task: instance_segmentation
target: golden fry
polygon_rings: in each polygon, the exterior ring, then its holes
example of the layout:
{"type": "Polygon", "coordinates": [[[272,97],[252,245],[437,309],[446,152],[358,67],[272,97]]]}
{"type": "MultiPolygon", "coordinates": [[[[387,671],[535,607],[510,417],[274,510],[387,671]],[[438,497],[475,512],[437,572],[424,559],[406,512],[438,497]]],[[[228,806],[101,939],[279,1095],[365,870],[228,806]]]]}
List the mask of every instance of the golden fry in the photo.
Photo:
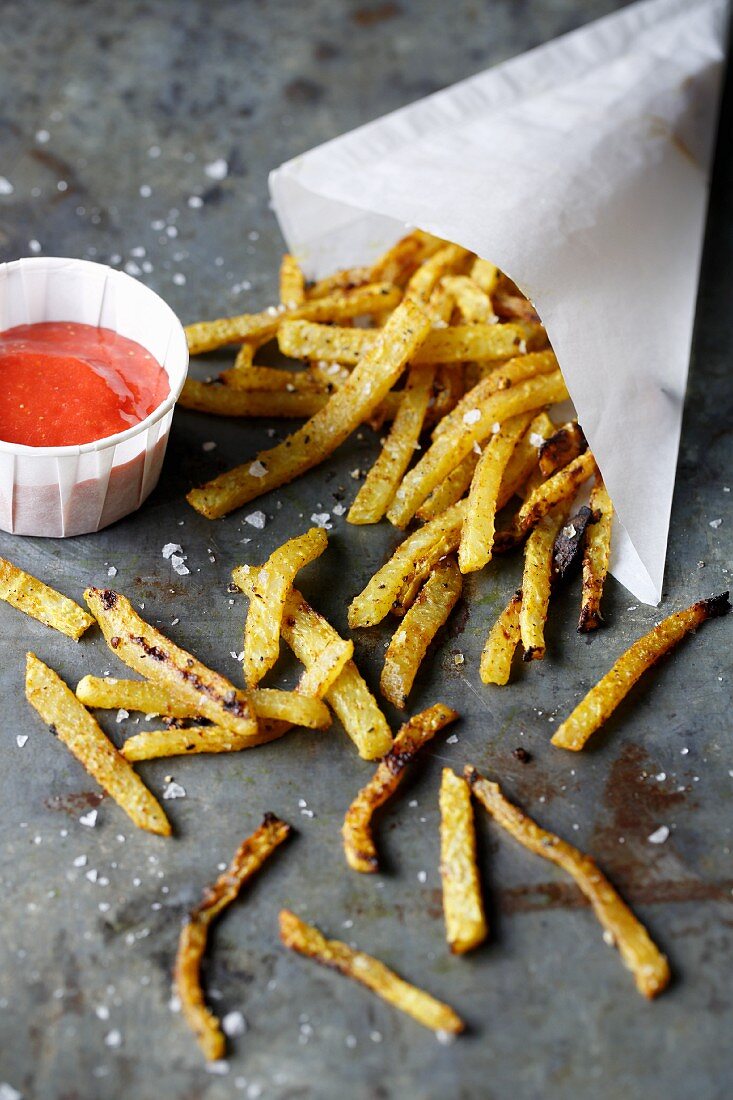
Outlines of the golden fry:
{"type": "Polygon", "coordinates": [[[435,705],[414,716],[401,727],[390,750],[380,762],[371,780],[358,794],[347,811],[342,829],[345,856],[349,865],[353,870],[365,873],[372,873],[378,871],[378,857],[372,834],[371,822],[374,812],[392,796],[401,783],[407,768],[421,748],[431,740],[438,731],[458,718],[458,714],[442,704],[435,705]]]}
{"type": "Polygon", "coordinates": [[[405,296],[410,297],[422,304],[427,304],[438,283],[448,274],[465,268],[471,257],[471,253],[460,246],[448,243],[444,245],[429,258],[425,260],[409,279],[405,289],[405,296]]]}
{"type": "Polygon", "coordinates": [[[236,365],[229,370],[222,372],[220,379],[226,385],[237,390],[256,393],[325,395],[329,392],[322,382],[308,370],[295,370],[251,365],[242,369],[236,365]]]}
{"type": "Polygon", "coordinates": [[[558,370],[557,360],[553,352],[545,351],[524,355],[518,355],[499,365],[495,365],[465,394],[452,412],[437,423],[433,431],[433,439],[453,431],[467,423],[476,422],[476,409],[481,407],[487,399],[517,384],[539,376],[551,374],[558,370]]]}
{"type": "Polygon", "coordinates": [[[305,418],[313,416],[327,404],[328,396],[327,392],[273,392],[242,389],[218,382],[207,383],[188,377],[177,402],[181,407],[218,416],[284,418],[305,418]]]}
{"type": "Polygon", "coordinates": [[[542,445],[539,452],[539,467],[544,477],[549,477],[567,465],[587,449],[587,442],[583,433],[577,422],[572,421],[556,430],[542,445]]]}
{"type": "Polygon", "coordinates": [[[129,764],[106,736],[92,716],[60,677],[29,651],[27,655],[25,690],[27,699],[58,739],[63,742],[89,773],[118,804],[138,827],[158,835],[167,836],[171,835],[171,826],[161,806],[129,764]]]}
{"type": "Polygon", "coordinates": [[[302,305],[305,301],[305,278],[296,257],[287,253],[282,256],[279,274],[279,292],[281,304],[287,309],[294,309],[302,305]]]}
{"type": "Polygon", "coordinates": [[[506,685],[509,679],[512,661],[516,647],[520,640],[520,615],[522,603],[522,590],[518,589],[490,631],[483,649],[480,661],[480,678],[484,684],[506,685]]]}
{"type": "Polygon", "coordinates": [[[476,451],[471,451],[431,493],[416,514],[419,519],[426,521],[433,519],[462,498],[470,486],[476,466],[480,456],[476,451]]]}
{"type": "Polygon", "coordinates": [[[539,826],[516,806],[507,800],[498,785],[484,778],[472,766],[466,766],[465,773],[473,793],[493,818],[523,846],[567,871],[590,903],[598,919],[618,948],[624,963],[633,973],[638,990],[649,999],[655,997],[665,989],[671,977],[667,960],[650,938],[646,930],[623,901],[592,858],[539,826]]]}
{"type": "Polygon", "coordinates": [[[433,1031],[457,1034],[464,1030],[465,1024],[450,1007],[400,978],[382,962],[337,940],[327,940],[317,928],[305,922],[288,910],[280,910],[280,936],[285,946],[319,962],[361,983],[385,1000],[433,1031]]]}
{"type": "Polygon", "coordinates": [[[380,683],[381,694],[398,708],[404,708],[418,670],[431,642],[447,620],[461,593],[462,577],[454,559],[449,558],[438,564],[427,580],[416,600],[407,612],[391,640],[386,652],[380,683]]]}
{"type": "Polygon", "coordinates": [[[348,521],[353,524],[363,524],[376,523],[383,517],[412,458],[418,444],[432,390],[434,375],[434,367],[412,367],[408,375],[399,409],[380,453],[367,475],[347,515],[348,521]]]}
{"type": "Polygon", "coordinates": [[[281,622],[287,594],[291,590],[298,572],[324,552],[328,544],[326,531],[315,526],[303,534],[288,541],[274,551],[263,566],[252,570],[252,588],[244,635],[244,672],[247,685],[253,688],[274,665],[278,659],[281,622]]]}
{"type": "Polygon", "coordinates": [[[522,490],[527,480],[538,467],[538,449],[543,439],[548,438],[554,430],[554,424],[544,410],[533,419],[523,438],[519,441],[506,466],[497,504],[497,510],[503,508],[513,496],[522,490]]]}
{"type": "Polygon", "coordinates": [[[198,714],[241,735],[251,735],[257,732],[257,721],[248,695],[238,690],[225,678],[209,669],[138,616],[126,598],[110,590],[91,587],[85,591],[85,599],[101,628],[107,643],[120,660],[154,683],[169,689],[194,708],[198,714]]]}
{"type": "Polygon", "coordinates": [[[340,676],[346,665],[352,660],[354,649],[353,642],[336,637],[333,641],[322,650],[314,661],[310,663],[301,676],[298,685],[298,691],[306,697],[311,696],[319,699],[326,695],[340,676]]]}
{"type": "Polygon", "coordinates": [[[0,598],[24,613],[76,640],[94,623],[94,619],[90,616],[76,603],[0,556],[0,598]]]}
{"type": "Polygon", "coordinates": [[[699,601],[687,609],[672,614],[630,646],[618,659],[609,671],[588,693],[552,737],[552,745],[574,751],[582,749],[590,737],[610,716],[641,676],[690,632],[695,630],[708,619],[725,615],[731,610],[726,592],[715,597],[699,601]]]}
{"type": "Polygon", "coordinates": [[[544,629],[551,591],[554,542],[568,515],[569,502],[564,502],[542,518],[529,537],[525,549],[522,589],[523,593],[519,618],[524,661],[543,660],[545,653],[544,629]]]}
{"type": "Polygon", "coordinates": [[[496,266],[481,258],[476,258],[471,268],[470,275],[471,279],[477,285],[488,295],[493,295],[499,286],[499,281],[500,273],[496,266]]]}
{"type": "Polygon", "coordinates": [[[418,267],[447,243],[421,230],[415,230],[399,240],[374,262],[370,270],[371,281],[385,281],[403,286],[418,267]]]}
{"type": "Polygon", "coordinates": [[[265,719],[259,723],[257,734],[243,737],[219,726],[192,726],[184,728],[175,727],[152,729],[130,737],[123,743],[120,753],[129,763],[181,755],[233,752],[261,746],[279,738],[293,728],[290,722],[265,719]]]}
{"type": "Polygon", "coordinates": [[[513,452],[527,428],[532,416],[530,412],[509,419],[493,434],[485,445],[471,482],[465,519],[458,554],[458,563],[462,573],[480,570],[491,560],[498,500],[506,467],[513,452]]]}
{"type": "Polygon", "coordinates": [[[405,526],[436,485],[455,468],[472,449],[475,442],[480,442],[492,434],[494,425],[513,417],[565,399],[568,391],[559,370],[551,373],[536,376],[493,394],[477,407],[464,414],[460,423],[437,437],[420,461],[405,477],[395,496],[395,500],[388,513],[388,518],[398,526],[405,526]]]}
{"type": "Polygon", "coordinates": [[[371,626],[381,621],[390,611],[404,584],[412,579],[426,555],[437,545],[442,545],[446,539],[454,541],[453,549],[457,548],[465,515],[466,501],[460,501],[444,513],[420,528],[402,542],[388,561],[375,574],[361,593],[354,597],[347,613],[350,628],[371,626]]]}
{"type": "Polygon", "coordinates": [[[273,852],[290,835],[290,826],[267,812],[260,827],[240,846],[227,870],[204,893],[203,900],[190,914],[181,931],[176,958],[174,980],[183,1015],[191,1028],[207,1060],[215,1061],[221,1059],[225,1053],[226,1041],[218,1020],[205,1003],[200,976],[201,963],[205,953],[209,926],[236,898],[244,884],[251,879],[273,852]]]}
{"type": "Polygon", "coordinates": [[[590,507],[597,521],[587,528],[583,561],[583,577],[580,618],[578,628],[578,632],[585,633],[593,631],[602,625],[603,621],[600,608],[604,584],[609,566],[613,505],[602,480],[598,474],[590,496],[590,507]]]}
{"type": "Polygon", "coordinates": [[[596,470],[595,459],[590,451],[586,451],[541,484],[529,495],[520,508],[517,518],[517,531],[523,534],[533,529],[542,517],[548,513],[554,506],[563,501],[571,503],[579,488],[596,470]]]}
{"type": "Polygon", "coordinates": [[[323,298],[339,291],[347,290],[373,282],[386,282],[396,284],[397,280],[379,277],[373,278],[369,267],[355,267],[340,270],[315,282],[311,285],[306,287],[306,296],[308,300],[323,298]]]}
{"type": "Polygon", "coordinates": [[[307,319],[311,321],[329,322],[346,319],[394,308],[401,299],[400,289],[387,283],[378,283],[340,291],[326,297],[308,301],[293,309],[273,307],[256,314],[246,314],[188,325],[185,329],[190,355],[194,356],[230,344],[248,341],[264,342],[274,336],[285,319],[307,319]]]}
{"type": "Polygon", "coordinates": [[[464,323],[494,323],[498,320],[494,312],[489,295],[470,277],[463,275],[447,276],[443,279],[443,284],[448,292],[454,296],[457,308],[464,323]]]}
{"type": "Polygon", "coordinates": [[[440,869],[443,893],[443,905],[447,939],[451,952],[462,955],[486,940],[488,932],[477,862],[475,829],[470,789],[467,780],[455,774],[451,768],[445,767],[442,772],[439,800],[441,819],[440,823],[441,855],[440,869]]]}
{"type": "Polygon", "coordinates": [[[409,300],[394,311],[374,347],[360,362],[346,381],[329,399],[327,405],[296,432],[276,447],[259,454],[256,459],[218,477],[201,488],[192,490],[187,499],[197,510],[209,518],[217,518],[261,495],[288,482],[325,459],[376,409],[399,377],[408,361],[429,330],[429,321],[421,309],[409,300]]]}

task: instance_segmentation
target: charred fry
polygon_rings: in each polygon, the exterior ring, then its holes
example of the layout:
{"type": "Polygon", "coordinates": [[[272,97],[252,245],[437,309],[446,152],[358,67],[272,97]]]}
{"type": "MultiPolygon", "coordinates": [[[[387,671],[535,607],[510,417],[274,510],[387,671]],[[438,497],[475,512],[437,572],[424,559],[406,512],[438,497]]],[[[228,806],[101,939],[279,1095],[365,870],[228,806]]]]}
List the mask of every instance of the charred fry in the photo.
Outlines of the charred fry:
{"type": "Polygon", "coordinates": [[[595,522],[586,535],[583,563],[583,581],[581,607],[578,632],[586,633],[598,628],[603,622],[600,607],[604,585],[610,558],[610,548],[613,507],[609,496],[598,474],[590,498],[590,506],[595,518],[595,522]]]}

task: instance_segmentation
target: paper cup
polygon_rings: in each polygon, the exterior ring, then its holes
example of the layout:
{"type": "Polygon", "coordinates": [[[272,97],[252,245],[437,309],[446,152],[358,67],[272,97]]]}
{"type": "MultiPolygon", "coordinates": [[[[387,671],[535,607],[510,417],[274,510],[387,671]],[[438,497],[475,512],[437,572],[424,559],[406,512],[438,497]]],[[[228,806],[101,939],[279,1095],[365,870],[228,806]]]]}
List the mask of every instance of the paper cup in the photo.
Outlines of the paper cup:
{"type": "Polygon", "coordinates": [[[66,258],[33,257],[0,265],[0,331],[24,324],[52,321],[69,321],[107,328],[142,345],[167,372],[171,393],[146,419],[122,432],[87,444],[59,447],[33,447],[0,441],[0,529],[16,534],[64,538],[96,531],[137,510],[156,485],[160,474],[175,405],[187,374],[188,352],[184,330],[172,310],[158,295],[126,274],[97,263],[66,258]]]}

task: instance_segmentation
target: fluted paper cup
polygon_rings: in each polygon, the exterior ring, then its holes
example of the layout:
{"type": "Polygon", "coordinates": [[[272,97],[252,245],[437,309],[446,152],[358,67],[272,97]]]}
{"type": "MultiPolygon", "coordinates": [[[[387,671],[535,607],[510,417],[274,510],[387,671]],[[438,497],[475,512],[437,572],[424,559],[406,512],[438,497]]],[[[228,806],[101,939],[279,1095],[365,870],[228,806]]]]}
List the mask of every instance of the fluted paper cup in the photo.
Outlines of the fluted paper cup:
{"type": "Polygon", "coordinates": [[[0,528],[10,533],[51,537],[65,537],[97,531],[138,509],[159,480],[175,404],[184,383],[189,361],[184,329],[171,309],[157,294],[129,276],[101,264],[69,258],[32,257],[0,265],[0,332],[19,325],[53,321],[68,321],[107,328],[142,345],[166,371],[170,388],[168,396],[146,419],[124,431],[86,444],[60,447],[33,447],[0,441],[0,528]]]}

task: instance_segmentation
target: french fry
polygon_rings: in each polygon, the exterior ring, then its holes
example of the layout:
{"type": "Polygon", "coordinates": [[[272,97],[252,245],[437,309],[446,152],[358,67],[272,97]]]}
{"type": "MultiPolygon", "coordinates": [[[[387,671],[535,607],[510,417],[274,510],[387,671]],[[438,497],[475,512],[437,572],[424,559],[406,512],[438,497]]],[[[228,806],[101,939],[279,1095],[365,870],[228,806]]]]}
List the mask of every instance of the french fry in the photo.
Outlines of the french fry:
{"type": "Polygon", "coordinates": [[[130,737],[123,743],[119,753],[130,763],[175,756],[241,751],[266,744],[281,737],[293,728],[291,722],[267,720],[260,721],[256,734],[248,736],[237,735],[219,726],[191,726],[183,728],[175,727],[152,729],[130,737]]]}
{"type": "Polygon", "coordinates": [[[280,302],[287,309],[293,309],[298,307],[306,301],[305,288],[305,281],[303,273],[295,256],[286,253],[282,257],[279,274],[279,288],[280,302]]]}
{"type": "Polygon", "coordinates": [[[241,368],[236,365],[231,369],[221,373],[221,381],[226,385],[241,391],[257,392],[320,395],[329,392],[320,380],[308,370],[292,370],[251,365],[245,368],[241,368]]]}
{"type": "Polygon", "coordinates": [[[471,451],[431,493],[416,514],[419,519],[426,521],[433,519],[462,498],[470,486],[476,466],[480,456],[476,451],[471,451]]]}
{"type": "Polygon", "coordinates": [[[343,385],[329,399],[327,405],[280,445],[259,454],[254,461],[235,468],[188,494],[189,503],[208,518],[217,518],[261,495],[288,482],[325,459],[366,419],[376,410],[429,330],[429,320],[420,308],[407,300],[394,311],[372,350],[366,354],[343,385]]]}
{"type": "Polygon", "coordinates": [[[273,307],[256,314],[246,314],[188,325],[185,329],[190,355],[194,356],[226,345],[252,341],[261,343],[275,336],[284,319],[307,319],[311,321],[328,322],[347,319],[393,308],[400,302],[401,294],[400,289],[387,283],[375,283],[336,292],[328,296],[306,302],[293,309],[273,307]]]}
{"type": "Polygon", "coordinates": [[[191,913],[181,930],[175,964],[175,988],[181,1003],[181,1010],[207,1060],[216,1061],[223,1057],[226,1045],[224,1034],[217,1018],[206,1005],[202,988],[200,970],[206,949],[209,926],[235,900],[244,884],[250,880],[291,832],[290,826],[267,812],[260,827],[242,843],[226,871],[222,873],[213,885],[205,890],[202,901],[191,913]]]}
{"type": "MultiPolygon", "coordinates": [[[[411,357],[411,365],[424,365],[501,360],[516,356],[524,342],[530,352],[546,346],[546,335],[542,326],[513,322],[505,324],[472,324],[433,329],[411,357]]],[[[381,329],[344,328],[312,322],[286,319],[281,322],[278,332],[278,342],[281,353],[295,358],[316,359],[349,365],[357,364],[365,353],[373,348],[378,340],[381,329]]]]}
{"type": "Polygon", "coordinates": [[[609,565],[613,506],[602,479],[597,475],[590,497],[590,507],[597,521],[587,530],[583,562],[583,578],[580,615],[578,631],[582,633],[588,633],[598,628],[603,622],[600,608],[604,584],[609,565]]]}
{"type": "Polygon", "coordinates": [[[428,411],[428,416],[426,420],[437,425],[455,408],[465,393],[464,379],[465,367],[460,364],[438,364],[435,369],[433,402],[428,411]]]}
{"type": "Polygon", "coordinates": [[[403,287],[418,266],[444,246],[446,242],[420,230],[415,230],[401,239],[376,260],[370,270],[370,280],[375,281],[386,281],[403,287]]]}
{"type": "Polygon", "coordinates": [[[542,518],[529,537],[525,547],[522,587],[523,593],[519,616],[520,632],[524,661],[543,660],[545,653],[544,629],[551,591],[553,552],[556,535],[566,520],[570,503],[564,502],[542,518]]]}
{"type": "Polygon", "coordinates": [[[572,421],[556,430],[542,445],[539,452],[539,466],[544,477],[550,477],[580,455],[588,446],[583,432],[577,422],[572,421]]]}
{"type": "MultiPolygon", "coordinates": [[[[329,393],[343,384],[348,378],[351,372],[350,368],[344,366],[338,363],[333,363],[317,360],[311,360],[309,369],[313,376],[321,385],[329,393]]],[[[400,395],[396,393],[392,395],[398,399],[400,395]]]]}
{"type": "Polygon", "coordinates": [[[418,670],[428,648],[437,633],[447,620],[461,593],[462,577],[454,559],[449,558],[437,565],[393,636],[387,649],[380,681],[381,692],[395,707],[404,708],[418,670]]]}
{"type": "Polygon", "coordinates": [[[523,438],[519,441],[506,466],[497,504],[497,510],[503,508],[513,496],[521,491],[528,479],[538,467],[538,449],[543,439],[549,437],[554,430],[554,424],[544,410],[533,419],[523,438]]]}
{"type": "Polygon", "coordinates": [[[91,587],[84,592],[86,602],[101,628],[107,643],[120,660],[157,685],[170,689],[183,700],[191,704],[199,715],[240,735],[251,735],[257,732],[257,722],[251,702],[246,693],[237,690],[227,679],[209,669],[191,655],[177,646],[139,616],[125,597],[110,590],[91,587]]]}
{"type": "Polygon", "coordinates": [[[171,826],[161,806],[129,764],[106,736],[92,716],[60,677],[29,651],[27,655],[25,688],[26,698],[57,738],[62,741],[87,771],[129,816],[136,826],[161,836],[171,836],[171,826]]]}
{"type": "Polygon", "coordinates": [[[554,506],[563,501],[571,503],[579,488],[596,470],[595,459],[590,451],[586,451],[534,489],[522,505],[517,516],[516,526],[519,533],[523,534],[533,529],[542,517],[546,515],[554,506]]]}
{"type": "MultiPolygon", "coordinates": [[[[453,549],[457,548],[465,516],[466,502],[460,501],[444,513],[417,530],[399,545],[390,559],[378,570],[361,593],[354,597],[349,607],[348,620],[350,628],[372,626],[379,622],[388,614],[405,583],[410,581],[419,570],[425,558],[438,544],[441,548],[447,543],[454,542],[453,549]]],[[[450,551],[444,550],[441,556],[450,551]]]]}
{"type": "Polygon", "coordinates": [[[75,602],[13,564],[5,558],[0,557],[0,598],[12,606],[46,625],[55,629],[74,640],[78,640],[87,629],[94,623],[94,619],[90,616],[75,602]]]}
{"type": "Polygon", "coordinates": [[[480,662],[480,678],[484,684],[506,685],[509,679],[512,661],[516,647],[520,640],[520,614],[522,603],[522,590],[518,589],[490,631],[482,652],[480,662]]]}
{"type": "Polygon", "coordinates": [[[347,811],[342,829],[345,857],[352,870],[372,874],[378,870],[379,862],[372,834],[372,819],[374,812],[392,796],[401,783],[407,768],[421,748],[431,740],[440,729],[457,719],[459,714],[442,704],[435,705],[414,716],[401,727],[390,750],[380,762],[372,778],[366,786],[361,789],[347,811]]]}
{"type": "Polygon", "coordinates": [[[345,667],[352,660],[354,649],[353,642],[337,637],[319,653],[318,657],[306,668],[300,678],[297,691],[305,696],[312,696],[319,699],[326,695],[341,675],[345,667]]]}
{"type": "Polygon", "coordinates": [[[488,932],[477,863],[475,830],[470,788],[466,779],[455,774],[451,768],[445,767],[442,772],[439,800],[441,819],[440,823],[441,857],[440,867],[443,896],[443,906],[447,941],[453,954],[463,954],[473,949],[486,939],[488,932]]]}
{"type": "Polygon", "coordinates": [[[312,300],[329,296],[338,291],[351,289],[372,282],[381,282],[396,283],[396,280],[388,278],[384,279],[380,276],[373,279],[370,267],[356,267],[340,270],[315,282],[311,285],[306,287],[306,299],[312,300]]]}
{"type": "Polygon", "coordinates": [[[383,517],[410,462],[417,446],[431,395],[434,376],[434,367],[413,367],[409,371],[399,409],[380,453],[367,475],[347,515],[347,520],[353,524],[363,524],[376,523],[383,517]]]}
{"type": "MultiPolygon", "coordinates": [[[[390,610],[396,617],[403,617],[413,605],[424,583],[432,572],[445,557],[456,552],[460,543],[460,536],[461,526],[457,525],[448,530],[426,550],[424,554],[415,561],[412,574],[402,583],[390,610]]],[[[468,502],[459,502],[463,504],[468,502]]]]}
{"type": "Polygon", "coordinates": [[[465,268],[471,258],[471,253],[456,244],[445,244],[419,266],[407,283],[405,290],[405,296],[410,297],[422,304],[427,304],[437,284],[448,274],[465,268]]]}
{"type": "Polygon", "coordinates": [[[249,687],[254,687],[274,665],[278,659],[281,623],[287,594],[291,590],[298,572],[324,552],[328,544],[326,531],[315,526],[303,534],[288,541],[274,551],[263,566],[252,571],[252,587],[249,608],[245,623],[243,664],[245,680],[249,687]]]}
{"type": "Polygon", "coordinates": [[[443,286],[454,296],[457,308],[464,323],[495,323],[498,319],[494,312],[489,295],[469,276],[459,275],[455,276],[446,276],[443,280],[443,286]]]}
{"type": "Polygon", "coordinates": [[[695,630],[708,619],[725,615],[731,610],[726,592],[718,596],[702,600],[684,610],[672,614],[635,642],[621,655],[609,671],[588,693],[571,714],[558,728],[552,739],[552,745],[573,751],[581,750],[591,736],[609,717],[644,673],[681,641],[686,634],[695,630]]]}
{"type": "Polygon", "coordinates": [[[540,319],[532,303],[526,298],[518,295],[505,292],[500,289],[492,294],[492,304],[498,317],[504,321],[511,320],[519,320],[529,323],[539,323],[540,319]]]}
{"type": "Polygon", "coordinates": [[[474,442],[481,442],[492,433],[494,424],[565,399],[568,391],[559,370],[551,373],[536,376],[493,394],[452,429],[438,436],[416,466],[408,472],[396,494],[394,502],[387,514],[391,522],[401,527],[406,525],[436,485],[472,451],[474,442]]]}
{"type": "Polygon", "coordinates": [[[499,286],[500,273],[497,267],[484,259],[477,257],[474,261],[470,271],[470,276],[473,282],[488,295],[493,295],[499,286]]]}
{"type": "Polygon", "coordinates": [[[390,1004],[411,1016],[418,1022],[433,1031],[457,1034],[466,1026],[453,1009],[399,977],[382,962],[337,940],[327,940],[317,928],[305,922],[288,910],[280,910],[280,937],[285,946],[319,962],[362,984],[390,1004]]]}
{"type": "Polygon", "coordinates": [[[273,392],[242,389],[218,382],[207,383],[188,377],[177,402],[181,407],[218,416],[270,418],[307,418],[313,416],[327,404],[328,396],[327,392],[273,392]]]}
{"type": "MultiPolygon", "coordinates": [[[[392,744],[392,735],[386,720],[353,661],[349,659],[338,677],[326,693],[326,698],[363,759],[376,759],[384,755],[392,744]]],[[[299,592],[294,589],[288,594],[281,627],[283,638],[306,668],[317,663],[322,652],[341,639],[331,625],[311,607],[299,592]]],[[[232,574],[234,582],[247,594],[251,583],[250,575],[239,567],[232,574]]]]}
{"type": "Polygon", "coordinates": [[[486,444],[477,465],[470,487],[465,521],[462,530],[458,556],[459,570],[464,574],[482,569],[491,559],[498,499],[506,467],[515,448],[525,432],[533,416],[530,412],[506,420],[497,433],[493,434],[486,444]]]}
{"type": "Polygon", "coordinates": [[[646,930],[623,901],[592,858],[538,825],[505,797],[498,784],[485,779],[472,766],[466,765],[465,774],[473,793],[496,822],[525,847],[567,871],[591,905],[598,919],[617,947],[624,963],[633,973],[638,990],[647,998],[654,998],[664,990],[670,979],[669,965],[665,957],[654,944],[646,930]]]}
{"type": "Polygon", "coordinates": [[[589,528],[594,523],[594,516],[589,506],[582,506],[567,522],[560,530],[556,538],[553,551],[552,580],[554,584],[563,583],[572,577],[578,569],[583,553],[584,542],[589,528]]]}

